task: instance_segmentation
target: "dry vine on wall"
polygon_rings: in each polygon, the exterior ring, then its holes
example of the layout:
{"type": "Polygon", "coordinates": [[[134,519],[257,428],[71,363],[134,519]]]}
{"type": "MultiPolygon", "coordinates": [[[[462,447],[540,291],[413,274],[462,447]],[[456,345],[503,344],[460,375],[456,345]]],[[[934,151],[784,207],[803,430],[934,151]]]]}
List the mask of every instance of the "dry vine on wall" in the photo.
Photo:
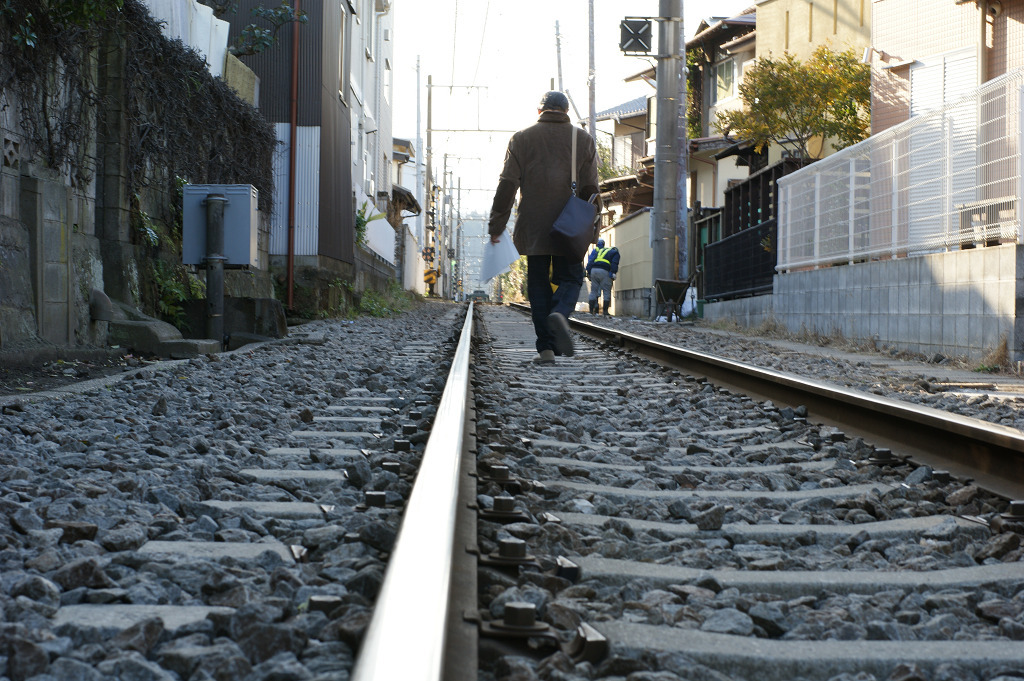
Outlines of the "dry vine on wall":
{"type": "Polygon", "coordinates": [[[211,76],[201,55],[178,40],[164,38],[157,23],[138,0],[58,0],[46,4],[36,0],[4,0],[0,7],[0,107],[14,106],[26,141],[44,165],[87,182],[95,171],[96,159],[90,158],[97,120],[113,109],[125,112],[129,197],[147,186],[174,195],[178,178],[195,183],[253,184],[260,192],[260,208],[270,209],[273,190],[272,157],[276,142],[273,128],[253,106],[240,99],[221,79],[211,76]],[[102,84],[96,82],[96,60],[105,33],[117,35],[124,58],[124,103],[101,100],[102,84]]]}
{"type": "Polygon", "coordinates": [[[130,198],[135,228],[131,232],[134,243],[147,253],[151,279],[145,307],[153,311],[164,306],[165,293],[188,280],[180,264],[181,233],[180,192],[182,183],[253,184],[259,191],[260,210],[271,210],[273,192],[272,157],[277,143],[273,128],[254,107],[240,99],[223,80],[211,76],[201,55],[178,40],[169,40],[139,0],[1,0],[0,5],[0,109],[12,108],[25,142],[36,161],[69,177],[75,187],[86,188],[98,166],[96,130],[122,130],[125,194],[130,198]],[[121,59],[122,88],[99,80],[99,63],[116,54],[121,59]],[[152,263],[161,258],[176,270],[165,276],[152,263]],[[146,207],[158,207],[152,217],[145,212],[146,207]]]}
{"type": "Polygon", "coordinates": [[[122,17],[125,63],[126,116],[129,130],[127,155],[132,195],[155,179],[168,182],[167,189],[171,191],[176,177],[195,183],[252,184],[259,190],[261,209],[271,208],[273,188],[272,155],[277,142],[273,128],[254,107],[240,99],[222,79],[211,76],[201,55],[176,40],[170,41],[161,34],[159,27],[137,0],[127,0],[122,17]]]}
{"type": "Polygon", "coordinates": [[[93,57],[99,47],[103,25],[95,19],[117,14],[121,0],[55,0],[46,7],[38,0],[3,0],[0,10],[0,110],[12,109],[27,148],[49,168],[67,174],[76,186],[83,186],[91,179],[95,170],[95,160],[89,156],[94,135],[94,114],[100,103],[95,82],[93,57]]]}

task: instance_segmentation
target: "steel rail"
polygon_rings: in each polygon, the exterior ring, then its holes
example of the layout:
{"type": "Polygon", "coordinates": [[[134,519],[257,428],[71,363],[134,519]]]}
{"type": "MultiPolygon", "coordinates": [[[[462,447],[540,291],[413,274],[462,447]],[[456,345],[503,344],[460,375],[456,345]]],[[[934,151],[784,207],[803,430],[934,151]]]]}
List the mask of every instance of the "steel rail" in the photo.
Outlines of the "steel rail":
{"type": "Polygon", "coordinates": [[[371,620],[364,637],[352,676],[353,681],[436,681],[443,677],[453,552],[464,433],[466,422],[465,405],[468,393],[473,307],[471,302],[414,485],[408,501],[371,620]]]}
{"type": "MultiPolygon", "coordinates": [[[[848,435],[859,436],[877,447],[888,447],[895,454],[974,481],[979,487],[1010,499],[1024,499],[1024,433],[1017,429],[928,407],[840,387],[820,381],[691,350],[571,318],[570,323],[578,331],[598,340],[614,344],[691,375],[703,377],[718,386],[782,405],[807,407],[808,419],[838,428],[848,435]]],[[[528,307],[516,305],[517,309],[529,311],[528,307]]]]}

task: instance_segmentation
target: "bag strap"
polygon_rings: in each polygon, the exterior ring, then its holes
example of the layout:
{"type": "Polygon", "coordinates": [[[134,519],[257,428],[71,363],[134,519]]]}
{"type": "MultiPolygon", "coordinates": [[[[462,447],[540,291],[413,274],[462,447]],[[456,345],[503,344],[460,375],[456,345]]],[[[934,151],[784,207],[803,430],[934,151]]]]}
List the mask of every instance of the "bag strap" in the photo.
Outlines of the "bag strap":
{"type": "Polygon", "coordinates": [[[573,195],[575,195],[577,186],[576,169],[576,148],[577,128],[570,123],[572,131],[571,154],[571,187],[573,195]]]}

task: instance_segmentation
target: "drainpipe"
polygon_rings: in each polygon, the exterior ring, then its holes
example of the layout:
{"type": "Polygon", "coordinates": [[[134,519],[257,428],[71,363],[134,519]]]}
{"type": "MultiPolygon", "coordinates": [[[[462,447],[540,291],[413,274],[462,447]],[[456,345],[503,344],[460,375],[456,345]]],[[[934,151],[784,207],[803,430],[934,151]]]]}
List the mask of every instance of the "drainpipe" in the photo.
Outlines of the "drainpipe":
{"type": "MultiPolygon", "coordinates": [[[[289,153],[289,175],[288,184],[289,190],[288,213],[287,256],[287,309],[293,309],[295,231],[296,197],[296,173],[298,114],[298,74],[299,52],[299,22],[295,21],[293,27],[293,36],[291,86],[290,130],[289,153]]],[[[300,11],[301,0],[295,0],[294,10],[296,17],[300,11]]]]}
{"type": "Polygon", "coordinates": [[[374,158],[373,165],[375,182],[374,187],[374,196],[370,197],[372,205],[377,206],[377,198],[382,186],[386,186],[385,173],[391,174],[389,164],[381,162],[382,148],[381,131],[384,120],[384,116],[381,110],[382,102],[382,52],[383,32],[381,27],[382,19],[387,13],[378,11],[374,13],[374,24],[373,28],[374,44],[375,114],[377,118],[377,131],[374,138],[374,158]]]}
{"type": "Polygon", "coordinates": [[[206,255],[204,259],[206,268],[207,306],[207,331],[208,337],[217,341],[223,350],[224,328],[224,264],[226,260],[224,253],[224,217],[225,207],[228,201],[223,194],[209,194],[206,199],[206,255]]]}

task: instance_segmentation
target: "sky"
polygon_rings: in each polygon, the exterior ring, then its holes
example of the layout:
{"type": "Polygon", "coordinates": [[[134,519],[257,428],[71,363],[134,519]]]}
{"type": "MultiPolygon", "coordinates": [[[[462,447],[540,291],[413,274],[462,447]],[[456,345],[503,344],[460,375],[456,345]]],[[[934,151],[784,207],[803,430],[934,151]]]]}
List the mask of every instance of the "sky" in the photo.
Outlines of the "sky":
{"type": "MultiPolygon", "coordinates": [[[[551,88],[567,91],[582,120],[589,116],[589,0],[394,0],[393,136],[417,141],[417,62],[419,58],[420,130],[423,145],[416,145],[419,159],[424,161],[426,144],[428,75],[432,78],[431,126],[434,175],[439,178],[444,167],[453,172],[453,185],[462,184],[462,214],[488,211],[511,132],[535,123],[540,96],[551,88]],[[559,85],[559,42],[561,47],[561,89],[559,85]],[[556,42],[556,20],[561,39],[556,42]]],[[[659,0],[594,0],[595,86],[596,111],[605,110],[655,91],[644,82],[624,83],[624,79],[654,65],[656,60],[623,55],[619,49],[620,23],[623,18],[659,16],[659,0]]],[[[684,2],[684,34],[690,38],[702,18],[733,15],[752,5],[754,0],[717,0],[713,2],[684,2]]],[[[657,48],[657,23],[651,26],[657,48]]],[[[572,106],[569,115],[578,120],[572,106]]]]}

